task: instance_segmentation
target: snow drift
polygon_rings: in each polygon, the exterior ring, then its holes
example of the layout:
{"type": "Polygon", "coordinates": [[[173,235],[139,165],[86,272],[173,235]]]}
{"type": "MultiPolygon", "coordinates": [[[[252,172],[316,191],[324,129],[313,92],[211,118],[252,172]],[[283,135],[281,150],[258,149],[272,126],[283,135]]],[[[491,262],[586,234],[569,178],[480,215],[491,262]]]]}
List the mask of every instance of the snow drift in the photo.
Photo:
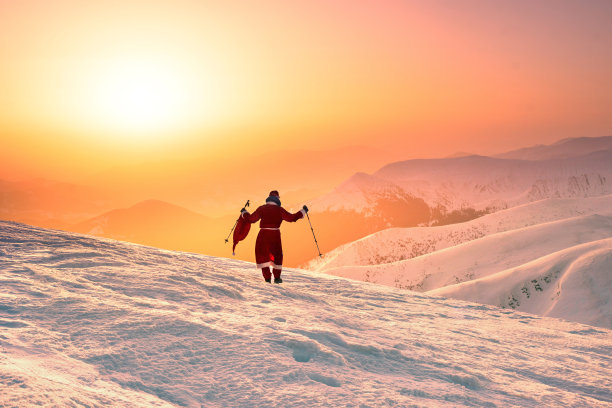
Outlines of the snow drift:
{"type": "Polygon", "coordinates": [[[612,401],[610,373],[611,331],[493,307],[440,298],[298,270],[285,271],[286,285],[264,284],[253,264],[193,254],[179,253],[0,221],[0,404],[8,407],[41,405],[111,407],[254,407],[354,406],[365,407],[426,405],[481,406],[608,406],[612,401]]]}

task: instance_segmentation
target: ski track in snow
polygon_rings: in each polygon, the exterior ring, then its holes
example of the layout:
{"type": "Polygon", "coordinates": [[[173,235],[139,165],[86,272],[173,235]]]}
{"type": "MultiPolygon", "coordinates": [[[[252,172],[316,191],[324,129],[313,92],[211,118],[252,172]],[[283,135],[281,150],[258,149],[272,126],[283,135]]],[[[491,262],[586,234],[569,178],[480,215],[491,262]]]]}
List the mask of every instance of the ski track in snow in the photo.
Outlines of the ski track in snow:
{"type": "Polygon", "coordinates": [[[252,263],[174,252],[0,221],[0,407],[48,406],[131,407],[351,407],[466,406],[507,407],[573,406],[612,407],[612,334],[609,330],[387,287],[298,270],[286,270],[283,285],[265,284],[252,263]]]}

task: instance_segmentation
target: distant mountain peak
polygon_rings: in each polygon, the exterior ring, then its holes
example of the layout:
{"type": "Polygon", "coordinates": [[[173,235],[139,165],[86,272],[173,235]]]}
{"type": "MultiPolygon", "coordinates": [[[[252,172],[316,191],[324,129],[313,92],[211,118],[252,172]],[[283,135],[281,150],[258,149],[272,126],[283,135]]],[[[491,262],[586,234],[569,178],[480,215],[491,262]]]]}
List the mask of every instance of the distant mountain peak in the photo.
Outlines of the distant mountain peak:
{"type": "Polygon", "coordinates": [[[562,139],[549,145],[539,144],[532,146],[518,149],[492,156],[498,158],[528,160],[540,160],[563,159],[585,155],[599,151],[612,149],[612,136],[603,136],[601,137],[579,137],[562,139]]]}

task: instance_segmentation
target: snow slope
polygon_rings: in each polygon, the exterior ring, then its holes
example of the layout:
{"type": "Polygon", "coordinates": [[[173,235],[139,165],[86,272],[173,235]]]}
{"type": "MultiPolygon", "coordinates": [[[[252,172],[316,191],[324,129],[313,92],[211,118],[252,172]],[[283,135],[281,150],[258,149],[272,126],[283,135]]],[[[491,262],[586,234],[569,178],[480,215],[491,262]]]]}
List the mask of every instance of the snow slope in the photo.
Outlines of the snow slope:
{"type": "MultiPolygon", "coordinates": [[[[446,286],[481,278],[500,272],[506,269],[519,266],[552,253],[577,245],[612,237],[612,214],[608,216],[593,214],[521,228],[491,235],[415,258],[383,265],[343,267],[330,269],[325,272],[333,275],[425,292],[446,286]]],[[[612,307],[607,307],[607,316],[612,316],[612,307]]],[[[576,307],[582,308],[579,302],[576,307]]],[[[585,315],[590,310],[584,310],[585,315]]]]}
{"type": "Polygon", "coordinates": [[[612,331],[455,300],[450,300],[298,270],[287,270],[283,286],[264,284],[251,263],[162,250],[0,221],[0,407],[49,406],[136,407],[281,407],[527,406],[575,406],[608,407],[612,402],[612,331]]]}
{"type": "Polygon", "coordinates": [[[383,230],[332,250],[321,259],[314,259],[305,267],[307,269],[323,272],[329,269],[346,266],[373,265],[395,262],[420,256],[476,239],[495,233],[502,232],[533,225],[574,217],[581,215],[612,213],[612,195],[594,197],[562,199],[558,198],[546,199],[496,212],[467,222],[434,227],[392,228],[383,230]]]}
{"type": "Polygon", "coordinates": [[[475,280],[445,287],[428,292],[428,294],[443,296],[512,308],[539,315],[557,317],[612,329],[612,237],[571,247],[554,253],[525,264],[475,280]]]}

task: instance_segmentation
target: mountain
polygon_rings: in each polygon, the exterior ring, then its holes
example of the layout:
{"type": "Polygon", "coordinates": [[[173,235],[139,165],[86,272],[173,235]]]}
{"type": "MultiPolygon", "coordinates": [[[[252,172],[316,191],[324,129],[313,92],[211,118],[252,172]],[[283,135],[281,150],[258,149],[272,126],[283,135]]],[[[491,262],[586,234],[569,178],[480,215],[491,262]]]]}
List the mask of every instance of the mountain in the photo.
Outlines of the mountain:
{"type": "Polygon", "coordinates": [[[515,150],[496,155],[494,157],[505,159],[532,160],[564,159],[594,153],[599,151],[612,150],[612,136],[606,136],[602,137],[590,137],[572,138],[564,139],[550,145],[538,145],[515,150]]]}
{"type": "Polygon", "coordinates": [[[327,194],[310,201],[311,206],[322,211],[354,211],[364,215],[378,213],[373,203],[383,198],[392,202],[401,202],[404,196],[422,199],[431,210],[429,222],[444,224],[463,221],[490,212],[547,198],[559,197],[563,198],[595,196],[612,193],[612,145],[612,137],[598,138],[570,139],[551,146],[543,146],[537,149],[540,160],[526,160],[523,156],[533,158],[535,154],[523,155],[516,153],[508,154],[508,158],[477,156],[469,156],[439,159],[423,159],[402,161],[388,164],[371,174],[357,174],[327,194]]]}
{"type": "Polygon", "coordinates": [[[363,266],[348,266],[324,270],[329,274],[420,291],[428,291],[441,287],[482,277],[492,273],[520,265],[548,254],[576,245],[607,238],[612,236],[612,210],[606,216],[596,214],[565,219],[492,234],[454,246],[412,258],[387,264],[363,266]]]}
{"type": "Polygon", "coordinates": [[[373,212],[369,197],[379,195],[380,190],[388,191],[393,201],[401,194],[423,199],[430,208],[440,211],[441,215],[467,208],[489,211],[497,210],[551,197],[584,197],[612,193],[612,150],[561,160],[534,161],[498,159],[489,157],[475,156],[446,159],[413,160],[390,164],[382,168],[366,180],[363,176],[361,182],[342,185],[329,194],[313,202],[313,208],[325,208],[329,210],[349,209],[364,213],[373,212]]]}
{"type": "Polygon", "coordinates": [[[358,173],[327,194],[306,203],[313,211],[313,219],[321,219],[326,229],[320,237],[324,252],[387,228],[426,225],[431,226],[453,224],[475,219],[485,214],[549,198],[582,198],[612,194],[612,149],[564,159],[554,159],[538,161],[503,159],[479,156],[459,157],[455,158],[410,160],[387,165],[372,174],[358,173]]]}
{"type": "Polygon", "coordinates": [[[202,232],[207,230],[211,223],[211,219],[176,205],[158,200],[146,200],[128,208],[116,209],[69,227],[70,231],[94,235],[171,249],[189,250],[194,251],[202,250],[202,232]]]}
{"type": "MultiPolygon", "coordinates": [[[[451,247],[405,260],[386,264],[367,266],[350,266],[326,269],[325,273],[343,277],[429,293],[448,293],[443,291],[432,292],[439,288],[485,278],[509,269],[516,268],[551,254],[583,244],[604,240],[605,245],[610,244],[607,240],[612,236],[612,210],[608,210],[607,215],[587,215],[515,229],[510,231],[492,234],[451,247]]],[[[588,299],[574,298],[574,316],[591,316],[585,323],[607,325],[612,321],[612,308],[606,303],[609,293],[604,296],[596,296],[599,292],[590,290],[594,282],[598,281],[608,282],[602,287],[603,291],[612,290],[612,281],[607,270],[593,269],[591,277],[586,267],[584,274],[590,278],[578,282],[584,286],[574,288],[575,292],[592,293],[588,299]],[[600,319],[595,319],[590,315],[589,302],[601,303],[606,305],[603,312],[598,312],[600,319]],[[603,278],[598,277],[603,272],[603,278]]],[[[560,274],[550,274],[548,270],[541,270],[537,273],[548,276],[547,284],[552,285],[559,284],[560,274]]],[[[511,288],[500,286],[496,290],[505,293],[511,288]]],[[[612,256],[612,249],[608,248],[604,256],[612,256]]],[[[502,285],[505,281],[496,281],[502,285]]],[[[476,296],[472,301],[479,301],[476,296]]]]}
{"type": "Polygon", "coordinates": [[[264,284],[253,264],[200,255],[174,252],[0,221],[0,277],[3,287],[0,297],[0,385],[0,406],[222,407],[439,406],[469,407],[478,406],[574,406],[607,407],[612,401],[609,367],[612,331],[505,309],[431,296],[299,270],[286,270],[283,285],[264,284]]]}
{"type": "Polygon", "coordinates": [[[612,328],[612,279],[610,275],[612,268],[612,237],[574,246],[553,253],[516,267],[505,270],[474,280],[444,287],[428,292],[428,294],[449,297],[515,309],[544,316],[558,317],[593,325],[612,328]]]}
{"type": "Polygon", "coordinates": [[[552,198],[521,205],[489,214],[467,222],[433,227],[388,228],[341,246],[325,254],[323,259],[314,259],[304,267],[320,272],[337,267],[374,265],[394,262],[416,257],[457,245],[495,233],[503,232],[529,226],[573,217],[608,212],[612,207],[612,195],[583,198],[552,198]]]}
{"type": "MultiPolygon", "coordinates": [[[[240,212],[222,218],[212,218],[189,210],[180,206],[159,200],[146,200],[130,207],[115,209],[81,222],[62,228],[68,231],[93,235],[107,238],[154,246],[165,249],[187,251],[219,256],[232,256],[231,230],[240,212]],[[225,242],[226,237],[229,241],[225,242]]],[[[291,266],[306,261],[316,255],[310,229],[303,219],[296,224],[284,223],[283,229],[285,248],[285,266],[291,266]]],[[[258,232],[258,224],[254,224],[249,235],[237,248],[235,258],[245,260],[253,260],[255,242],[258,232]]],[[[252,203],[249,209],[252,213],[257,208],[258,204],[252,203]]],[[[297,211],[289,207],[291,211],[297,211]]]]}
{"type": "Polygon", "coordinates": [[[253,201],[264,200],[268,192],[276,189],[280,192],[285,204],[300,206],[308,199],[323,194],[358,170],[373,171],[388,162],[402,157],[401,152],[391,152],[360,146],[353,146],[335,149],[321,150],[312,149],[271,151],[265,154],[252,155],[248,153],[249,146],[237,146],[235,151],[203,153],[196,158],[155,163],[141,163],[109,169],[87,180],[88,184],[97,186],[116,195],[128,198],[130,202],[139,202],[145,197],[153,197],[185,207],[212,217],[220,217],[240,209],[247,198],[253,201]]]}
{"type": "Polygon", "coordinates": [[[39,178],[30,180],[15,182],[0,180],[0,219],[29,223],[46,227],[61,228],[109,209],[121,202],[122,199],[105,194],[97,188],[39,178]]]}

